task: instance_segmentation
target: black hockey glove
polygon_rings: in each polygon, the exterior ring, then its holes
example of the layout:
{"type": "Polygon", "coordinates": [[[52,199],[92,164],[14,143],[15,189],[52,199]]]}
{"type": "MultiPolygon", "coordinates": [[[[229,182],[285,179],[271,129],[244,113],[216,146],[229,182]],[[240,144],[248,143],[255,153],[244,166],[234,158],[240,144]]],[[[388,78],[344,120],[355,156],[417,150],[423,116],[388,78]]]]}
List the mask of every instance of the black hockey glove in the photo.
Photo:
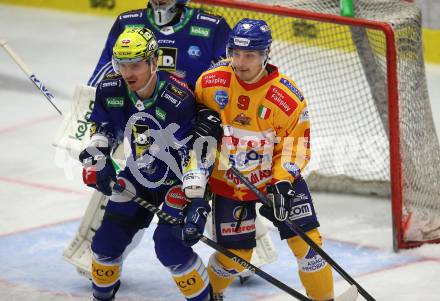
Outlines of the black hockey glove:
{"type": "Polygon", "coordinates": [[[269,202],[269,206],[265,205],[261,206],[259,210],[260,214],[270,220],[276,225],[286,220],[293,205],[291,204],[295,194],[291,183],[287,181],[281,181],[273,185],[271,184],[266,186],[267,194],[267,198],[269,202]]]}
{"type": "Polygon", "coordinates": [[[187,212],[182,231],[182,239],[185,245],[192,246],[198,242],[200,238],[203,234],[206,222],[208,215],[211,210],[210,206],[208,202],[202,198],[196,198],[192,199],[187,212]]]}
{"type": "Polygon", "coordinates": [[[198,106],[197,111],[196,120],[194,125],[190,131],[188,135],[192,135],[189,145],[191,148],[196,140],[201,137],[212,137],[218,141],[221,139],[223,132],[221,121],[219,114],[215,111],[203,106],[198,106]]]}
{"type": "Polygon", "coordinates": [[[88,147],[80,153],[79,158],[83,165],[83,181],[87,186],[92,187],[103,193],[105,195],[110,196],[112,191],[110,184],[110,180],[116,180],[116,173],[111,161],[110,156],[110,147],[88,147]]]}

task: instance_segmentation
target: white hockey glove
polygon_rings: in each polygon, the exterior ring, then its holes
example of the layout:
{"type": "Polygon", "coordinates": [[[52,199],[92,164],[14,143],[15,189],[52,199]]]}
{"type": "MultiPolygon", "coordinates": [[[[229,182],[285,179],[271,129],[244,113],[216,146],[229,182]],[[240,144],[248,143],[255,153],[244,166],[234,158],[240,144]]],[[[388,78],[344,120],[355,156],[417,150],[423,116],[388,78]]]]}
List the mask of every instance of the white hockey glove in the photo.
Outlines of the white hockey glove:
{"type": "Polygon", "coordinates": [[[182,181],[182,189],[184,192],[186,197],[190,199],[199,198],[203,198],[205,193],[206,186],[208,181],[209,171],[200,164],[195,164],[189,163],[188,166],[184,166],[182,181]],[[190,165],[195,165],[192,169],[190,165]]]}
{"type": "Polygon", "coordinates": [[[183,166],[182,189],[185,193],[186,197],[190,199],[197,198],[203,198],[210,173],[209,169],[212,168],[215,158],[215,152],[217,148],[217,142],[221,139],[222,133],[221,119],[218,113],[204,106],[197,107],[197,114],[195,122],[189,133],[190,138],[188,148],[183,150],[192,150],[183,157],[183,166]]]}

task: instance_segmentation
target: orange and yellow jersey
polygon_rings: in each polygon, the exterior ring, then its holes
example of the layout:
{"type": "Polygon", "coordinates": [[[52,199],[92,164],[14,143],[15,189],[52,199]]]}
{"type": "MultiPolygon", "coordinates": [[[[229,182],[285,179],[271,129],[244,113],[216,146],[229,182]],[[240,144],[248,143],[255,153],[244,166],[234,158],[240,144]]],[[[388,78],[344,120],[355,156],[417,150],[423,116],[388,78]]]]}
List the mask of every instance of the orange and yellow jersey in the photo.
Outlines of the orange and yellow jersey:
{"type": "Polygon", "coordinates": [[[199,78],[196,85],[196,101],[218,112],[221,117],[224,131],[222,142],[218,149],[218,154],[210,180],[210,187],[214,193],[237,200],[257,200],[256,196],[228,170],[228,164],[232,164],[239,170],[258,188],[262,191],[268,183],[284,180],[293,181],[310,160],[310,125],[307,102],[293,81],[284,74],[280,74],[275,66],[267,65],[268,74],[254,84],[248,84],[240,80],[235,74],[228,61],[222,61],[213,68],[203,73],[199,78]]]}

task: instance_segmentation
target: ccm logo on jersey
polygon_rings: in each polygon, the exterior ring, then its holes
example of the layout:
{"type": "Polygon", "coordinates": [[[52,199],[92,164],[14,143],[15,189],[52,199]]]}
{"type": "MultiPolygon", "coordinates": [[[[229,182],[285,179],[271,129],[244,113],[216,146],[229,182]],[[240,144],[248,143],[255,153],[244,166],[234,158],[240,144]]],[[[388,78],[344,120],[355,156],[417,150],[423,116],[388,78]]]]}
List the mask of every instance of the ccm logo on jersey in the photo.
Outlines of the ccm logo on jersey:
{"type": "Polygon", "coordinates": [[[204,75],[202,78],[202,88],[213,87],[221,86],[225,87],[229,87],[230,86],[231,78],[231,73],[229,72],[221,71],[217,71],[204,75]]]}
{"type": "Polygon", "coordinates": [[[298,105],[297,104],[288,94],[281,89],[277,87],[272,85],[269,89],[265,97],[267,99],[271,102],[275,104],[277,106],[285,113],[289,116],[294,112],[298,105]]]}

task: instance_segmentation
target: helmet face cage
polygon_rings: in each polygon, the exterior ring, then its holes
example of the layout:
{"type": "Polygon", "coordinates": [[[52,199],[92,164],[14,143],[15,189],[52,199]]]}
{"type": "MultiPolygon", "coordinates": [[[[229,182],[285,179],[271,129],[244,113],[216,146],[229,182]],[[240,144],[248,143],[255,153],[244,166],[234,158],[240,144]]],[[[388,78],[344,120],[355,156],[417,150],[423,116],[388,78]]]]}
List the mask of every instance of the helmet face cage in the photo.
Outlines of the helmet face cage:
{"type": "Polygon", "coordinates": [[[178,10],[177,5],[181,3],[183,1],[169,0],[166,4],[162,5],[159,4],[159,0],[155,0],[153,1],[149,1],[150,4],[153,9],[154,14],[154,18],[156,25],[161,26],[168,24],[175,16],[176,15],[178,10]]]}
{"type": "Polygon", "coordinates": [[[114,70],[119,73],[119,63],[133,63],[145,60],[150,63],[152,58],[158,54],[158,45],[155,37],[149,28],[126,28],[122,34],[118,38],[113,48],[112,63],[114,70]]]}

